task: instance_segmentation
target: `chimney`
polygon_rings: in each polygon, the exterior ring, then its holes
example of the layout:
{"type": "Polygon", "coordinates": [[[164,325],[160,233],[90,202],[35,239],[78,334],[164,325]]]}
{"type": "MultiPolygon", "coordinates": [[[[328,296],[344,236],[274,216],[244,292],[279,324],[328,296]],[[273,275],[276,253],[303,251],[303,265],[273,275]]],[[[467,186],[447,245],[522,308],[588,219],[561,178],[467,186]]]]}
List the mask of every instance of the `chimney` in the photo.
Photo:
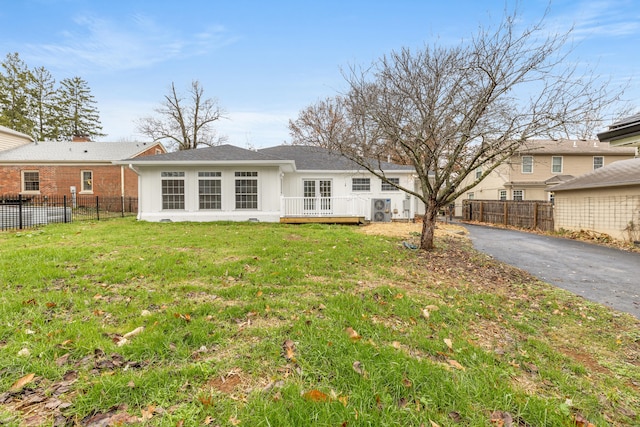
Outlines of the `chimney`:
{"type": "Polygon", "coordinates": [[[72,142],[90,142],[90,136],[85,134],[81,135],[74,135],[72,138],[72,142]]]}

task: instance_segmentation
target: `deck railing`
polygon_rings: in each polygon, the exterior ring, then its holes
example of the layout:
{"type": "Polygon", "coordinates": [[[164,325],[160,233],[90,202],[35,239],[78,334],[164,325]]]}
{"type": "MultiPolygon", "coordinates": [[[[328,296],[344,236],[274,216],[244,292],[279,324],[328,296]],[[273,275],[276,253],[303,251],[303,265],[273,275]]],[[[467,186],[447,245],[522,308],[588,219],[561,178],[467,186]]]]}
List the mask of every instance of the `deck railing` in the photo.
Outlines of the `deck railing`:
{"type": "Polygon", "coordinates": [[[282,213],[283,217],[306,217],[310,216],[317,217],[366,217],[368,199],[350,196],[348,197],[282,197],[282,213]]]}

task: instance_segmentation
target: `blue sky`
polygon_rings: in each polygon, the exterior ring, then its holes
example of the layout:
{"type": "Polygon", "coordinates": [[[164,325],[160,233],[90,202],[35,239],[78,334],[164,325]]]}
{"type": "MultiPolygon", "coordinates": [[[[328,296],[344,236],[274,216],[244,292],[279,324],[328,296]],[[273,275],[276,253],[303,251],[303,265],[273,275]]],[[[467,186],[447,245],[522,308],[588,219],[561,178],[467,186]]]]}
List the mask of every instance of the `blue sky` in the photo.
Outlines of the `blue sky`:
{"type": "MultiPolygon", "coordinates": [[[[515,3],[511,0],[320,0],[316,1],[242,0],[13,0],[2,0],[0,8],[0,57],[16,51],[30,68],[45,66],[57,81],[78,75],[88,82],[97,103],[106,140],[146,140],[136,130],[134,120],[153,113],[173,81],[179,90],[186,90],[192,80],[200,80],[207,97],[216,97],[229,117],[216,127],[233,145],[263,147],[289,142],[288,121],[296,118],[300,110],[320,99],[337,94],[346,88],[340,71],[352,65],[367,65],[392,50],[404,47],[417,48],[434,43],[451,47],[470,37],[479,27],[499,23],[506,6],[511,9],[515,3]]],[[[552,31],[565,31],[573,25],[576,47],[571,59],[595,68],[597,73],[611,77],[614,84],[630,83],[624,97],[636,111],[640,104],[640,0],[554,0],[551,5],[546,27],[552,31]]],[[[519,9],[524,24],[539,20],[548,5],[548,0],[522,0],[519,9]]]]}

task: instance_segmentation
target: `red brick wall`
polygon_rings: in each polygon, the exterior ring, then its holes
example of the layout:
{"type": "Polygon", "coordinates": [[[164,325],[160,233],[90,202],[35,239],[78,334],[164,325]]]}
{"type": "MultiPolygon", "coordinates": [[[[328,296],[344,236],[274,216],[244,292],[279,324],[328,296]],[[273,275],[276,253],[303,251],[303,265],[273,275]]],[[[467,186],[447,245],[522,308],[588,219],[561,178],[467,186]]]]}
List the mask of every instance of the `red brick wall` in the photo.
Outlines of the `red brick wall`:
{"type": "MultiPolygon", "coordinates": [[[[65,166],[41,165],[34,165],[6,166],[0,167],[0,194],[19,194],[22,189],[22,171],[39,171],[40,195],[71,195],[70,187],[75,185],[77,194],[81,194],[82,184],[81,171],[93,171],[93,190],[91,194],[103,197],[121,196],[122,192],[121,166],[117,165],[65,166]]],[[[129,197],[137,197],[138,180],[135,173],[124,166],[124,196],[129,197]]]]}
{"type": "MultiPolygon", "coordinates": [[[[77,194],[81,194],[82,184],[81,171],[93,171],[93,190],[91,194],[102,197],[122,196],[122,175],[121,168],[124,169],[124,197],[138,197],[138,176],[126,166],[113,165],[109,164],[99,165],[62,166],[34,164],[32,165],[0,166],[0,194],[19,194],[22,189],[22,171],[39,171],[40,185],[40,195],[71,195],[70,187],[75,185],[77,194]]],[[[135,157],[140,157],[158,154],[157,149],[162,153],[167,151],[160,145],[153,144],[135,157]]]]}

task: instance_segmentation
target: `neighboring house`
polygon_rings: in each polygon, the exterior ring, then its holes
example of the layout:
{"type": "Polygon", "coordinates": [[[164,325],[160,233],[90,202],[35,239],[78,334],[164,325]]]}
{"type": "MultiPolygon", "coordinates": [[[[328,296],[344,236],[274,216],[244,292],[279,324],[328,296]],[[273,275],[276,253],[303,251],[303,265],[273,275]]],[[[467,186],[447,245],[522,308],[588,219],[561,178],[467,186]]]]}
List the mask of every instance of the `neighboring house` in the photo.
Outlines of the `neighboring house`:
{"type": "Polygon", "coordinates": [[[138,197],[138,180],[136,174],[126,167],[112,164],[114,160],[157,154],[166,152],[165,148],[159,143],[121,142],[90,142],[50,141],[46,142],[33,142],[0,152],[0,195],[46,196],[78,194],[87,194],[99,196],[117,196],[138,197]]]}
{"type": "Polygon", "coordinates": [[[0,126],[0,151],[2,151],[17,147],[26,144],[34,142],[33,138],[28,135],[18,132],[4,126],[0,126]]]}
{"type": "MultiPolygon", "coordinates": [[[[635,148],[626,147],[620,148],[611,147],[609,143],[596,140],[536,140],[529,142],[509,159],[494,170],[481,182],[458,199],[456,205],[456,216],[461,215],[462,200],[467,199],[490,200],[552,200],[553,196],[548,190],[555,185],[569,180],[579,175],[601,168],[614,162],[633,158],[636,152],[635,148]]],[[[464,182],[472,182],[484,172],[479,168],[464,182]]]]}
{"type": "MultiPolygon", "coordinates": [[[[636,241],[640,241],[640,158],[629,160],[619,161],[578,177],[565,183],[552,187],[555,199],[554,221],[556,230],[564,229],[571,230],[589,230],[607,234],[616,239],[636,241]]],[[[640,113],[614,123],[607,130],[596,135],[603,143],[608,142],[613,147],[640,147],[640,113]]]]}
{"type": "MultiPolygon", "coordinates": [[[[280,146],[253,151],[229,145],[223,145],[113,162],[120,165],[127,165],[139,174],[139,219],[150,221],[217,221],[310,222],[359,222],[367,220],[382,221],[403,218],[413,218],[413,204],[409,197],[388,182],[384,182],[342,156],[317,147],[297,146],[280,146]]],[[[413,188],[414,168],[390,163],[381,163],[380,167],[392,183],[413,188]]]]}
{"type": "Polygon", "coordinates": [[[556,230],[589,230],[607,234],[618,240],[627,240],[636,241],[640,240],[640,158],[615,162],[610,165],[575,178],[551,188],[555,195],[554,220],[554,226],[556,230]]]}

